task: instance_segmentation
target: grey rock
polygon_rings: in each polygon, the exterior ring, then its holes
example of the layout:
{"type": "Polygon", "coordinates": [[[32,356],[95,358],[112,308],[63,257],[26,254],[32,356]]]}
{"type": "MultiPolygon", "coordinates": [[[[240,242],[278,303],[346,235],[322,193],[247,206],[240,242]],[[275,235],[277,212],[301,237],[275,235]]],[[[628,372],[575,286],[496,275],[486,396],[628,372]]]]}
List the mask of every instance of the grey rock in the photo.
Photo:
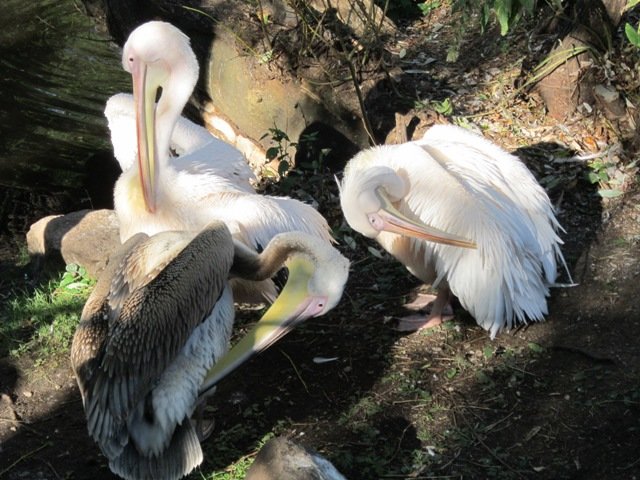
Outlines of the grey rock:
{"type": "Polygon", "coordinates": [[[276,437],[267,442],[258,453],[254,462],[248,471],[245,480],[347,480],[330,462],[316,452],[306,448],[284,437],[276,437]]]}
{"type": "Polygon", "coordinates": [[[110,255],[120,244],[118,220],[114,210],[82,210],[63,215],[54,215],[45,217],[39,220],[32,225],[26,235],[28,251],[31,258],[37,261],[54,261],[62,259],[66,264],[74,263],[84,267],[89,275],[96,278],[104,268],[110,255]]]}

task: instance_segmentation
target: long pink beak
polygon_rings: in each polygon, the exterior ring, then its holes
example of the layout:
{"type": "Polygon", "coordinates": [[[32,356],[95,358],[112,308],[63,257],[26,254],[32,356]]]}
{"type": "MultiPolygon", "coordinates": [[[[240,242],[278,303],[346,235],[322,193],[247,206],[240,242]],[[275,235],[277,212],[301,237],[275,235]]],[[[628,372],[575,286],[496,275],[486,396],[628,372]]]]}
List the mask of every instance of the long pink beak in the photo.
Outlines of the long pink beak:
{"type": "Polygon", "coordinates": [[[154,89],[147,88],[147,66],[142,62],[136,61],[131,66],[131,73],[133,81],[133,93],[135,106],[138,149],[138,166],[142,191],[146,208],[149,212],[154,213],[156,209],[156,189],[158,172],[156,160],[157,145],[155,135],[155,93],[154,89]]]}
{"type": "Polygon", "coordinates": [[[382,207],[375,213],[369,215],[371,223],[377,229],[391,232],[406,236],[417,238],[437,243],[459,247],[473,249],[477,248],[476,243],[462,237],[449,233],[428,225],[413,220],[409,218],[396,209],[383,191],[379,188],[376,193],[382,207]]]}

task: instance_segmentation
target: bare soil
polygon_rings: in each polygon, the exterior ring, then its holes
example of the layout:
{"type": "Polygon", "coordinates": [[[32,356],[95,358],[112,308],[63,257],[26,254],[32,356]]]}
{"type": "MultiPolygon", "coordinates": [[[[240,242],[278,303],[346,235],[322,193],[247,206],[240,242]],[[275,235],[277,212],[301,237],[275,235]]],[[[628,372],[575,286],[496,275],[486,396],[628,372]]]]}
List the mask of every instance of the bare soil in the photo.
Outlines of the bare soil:
{"type": "MultiPolygon", "coordinates": [[[[402,306],[422,287],[390,258],[372,256],[369,249],[377,246],[349,230],[341,220],[334,184],[323,180],[320,208],[335,229],[342,249],[354,264],[342,303],[330,314],[308,322],[261,356],[250,361],[219,387],[211,412],[217,421],[214,433],[204,444],[205,459],[201,472],[220,470],[241,458],[254,456],[261,441],[271,434],[286,435],[325,454],[350,480],[416,478],[640,479],[640,304],[637,297],[640,280],[640,193],[631,174],[622,197],[604,201],[586,179],[587,161],[562,162],[557,151],[594,152],[617,140],[614,129],[599,114],[579,115],[560,123],[547,119],[535,94],[513,96],[520,52],[495,35],[469,40],[458,63],[445,63],[447,36],[431,33],[446,20],[436,16],[403,26],[403,34],[389,49],[408,51],[399,64],[406,70],[423,69],[425,75],[404,74],[400,92],[419,91],[422,99],[437,90],[440,100],[451,97],[455,114],[466,115],[494,141],[521,156],[549,192],[566,232],[564,253],[577,286],[553,289],[546,321],[502,334],[494,341],[458,306],[455,320],[440,328],[410,335],[393,330],[393,319],[406,313],[402,306]],[[324,363],[313,362],[318,356],[335,360],[324,363]]],[[[95,444],[87,435],[79,394],[65,355],[37,367],[32,359],[27,356],[0,359],[0,479],[113,479],[95,444]]],[[[14,265],[29,224],[44,215],[60,212],[46,206],[74,209],[73,196],[65,193],[37,203],[11,201],[27,194],[7,191],[3,203],[2,300],[7,300],[15,287],[30,289],[35,281],[29,271],[14,265]]],[[[393,124],[393,102],[384,102],[389,108],[372,108],[370,113],[378,125],[393,124]]],[[[238,337],[256,317],[255,311],[240,311],[238,337]]],[[[401,113],[425,118],[425,110],[410,108],[401,113]]],[[[380,98],[393,99],[397,92],[380,88],[380,98]]]]}

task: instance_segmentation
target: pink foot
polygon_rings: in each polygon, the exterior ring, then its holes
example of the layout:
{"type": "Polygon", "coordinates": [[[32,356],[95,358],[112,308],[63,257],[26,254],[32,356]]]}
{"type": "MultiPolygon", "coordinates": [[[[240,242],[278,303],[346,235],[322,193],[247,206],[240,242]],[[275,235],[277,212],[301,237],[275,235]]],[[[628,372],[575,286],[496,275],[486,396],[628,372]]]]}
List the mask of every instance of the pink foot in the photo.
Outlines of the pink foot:
{"type": "Polygon", "coordinates": [[[395,329],[398,331],[415,331],[434,327],[440,325],[444,322],[455,318],[449,305],[444,310],[442,315],[428,316],[416,314],[400,318],[398,324],[395,329]]]}
{"type": "MultiPolygon", "coordinates": [[[[414,331],[425,328],[431,328],[453,318],[453,310],[450,301],[451,295],[448,286],[444,286],[443,288],[439,289],[438,294],[433,300],[426,305],[427,315],[418,315],[416,314],[406,317],[400,319],[396,329],[400,331],[414,331]]],[[[409,305],[415,305],[418,301],[417,299],[409,305]]],[[[418,295],[424,297],[428,295],[418,295]]],[[[420,303],[425,300],[421,299],[420,303]]]]}
{"type": "Polygon", "coordinates": [[[437,297],[435,295],[423,293],[419,293],[417,297],[411,302],[404,305],[404,308],[411,310],[417,311],[422,310],[426,308],[435,301],[437,297]]]}

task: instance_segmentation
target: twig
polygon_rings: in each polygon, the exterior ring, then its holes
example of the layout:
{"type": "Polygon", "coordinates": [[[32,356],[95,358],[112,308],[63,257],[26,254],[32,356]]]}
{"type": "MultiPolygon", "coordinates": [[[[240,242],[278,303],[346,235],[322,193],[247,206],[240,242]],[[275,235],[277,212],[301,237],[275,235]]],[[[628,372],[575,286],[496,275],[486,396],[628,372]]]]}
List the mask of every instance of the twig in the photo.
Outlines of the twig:
{"type": "Polygon", "coordinates": [[[49,468],[53,473],[55,477],[59,480],[63,480],[62,479],[53,466],[50,462],[43,458],[38,458],[38,460],[39,460],[49,467],[49,468]]]}
{"type": "Polygon", "coordinates": [[[444,470],[450,465],[459,457],[462,452],[462,449],[458,449],[457,453],[446,463],[443,465],[437,468],[437,470],[444,470]]]}
{"type": "Polygon", "coordinates": [[[633,467],[639,463],[640,463],[640,458],[637,459],[637,460],[623,467],[618,467],[619,470],[627,470],[633,467]]]}
{"type": "Polygon", "coordinates": [[[358,81],[354,65],[350,58],[346,57],[348,58],[344,58],[346,64],[349,69],[354,87],[355,92],[358,100],[362,115],[362,119],[363,125],[368,136],[373,145],[377,145],[373,133],[373,129],[370,123],[361,89],[358,81]]]}
{"type": "Polygon", "coordinates": [[[304,388],[307,392],[310,396],[311,394],[298,369],[292,360],[289,355],[287,355],[284,351],[280,350],[281,353],[288,359],[292,366],[301,383],[302,383],[304,388]]]}
{"type": "Polygon", "coordinates": [[[472,426],[466,419],[463,414],[461,415],[462,419],[470,430],[471,433],[474,438],[489,454],[492,457],[509,470],[514,473],[520,477],[523,477],[521,473],[499,457],[482,439],[476,432],[472,426]]]}
{"type": "Polygon", "coordinates": [[[0,472],[0,477],[7,473],[12,469],[18,464],[27,458],[31,456],[41,450],[52,445],[51,442],[47,442],[29,452],[23,455],[6,468],[0,472]]]}

